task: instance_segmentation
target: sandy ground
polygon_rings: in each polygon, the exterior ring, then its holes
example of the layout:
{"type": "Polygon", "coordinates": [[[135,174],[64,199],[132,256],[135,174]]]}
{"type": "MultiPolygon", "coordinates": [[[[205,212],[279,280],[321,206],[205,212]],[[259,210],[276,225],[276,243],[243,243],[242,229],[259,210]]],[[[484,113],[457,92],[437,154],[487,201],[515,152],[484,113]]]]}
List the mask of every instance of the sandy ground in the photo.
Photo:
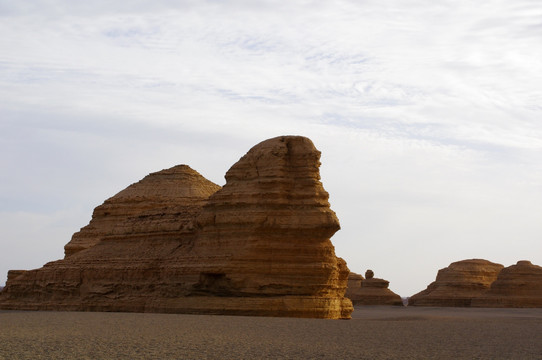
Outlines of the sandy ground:
{"type": "Polygon", "coordinates": [[[0,359],[542,359],[542,309],[488,309],[389,307],[357,307],[351,320],[332,320],[163,314],[55,312],[34,312],[0,311],[0,359]]]}

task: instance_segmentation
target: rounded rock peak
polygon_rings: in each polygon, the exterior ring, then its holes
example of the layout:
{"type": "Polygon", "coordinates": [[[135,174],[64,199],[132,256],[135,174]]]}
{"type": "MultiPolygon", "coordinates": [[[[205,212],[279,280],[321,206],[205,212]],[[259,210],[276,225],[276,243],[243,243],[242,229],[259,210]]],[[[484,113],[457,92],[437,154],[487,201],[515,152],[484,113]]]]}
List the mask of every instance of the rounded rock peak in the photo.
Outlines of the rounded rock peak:
{"type": "Polygon", "coordinates": [[[516,265],[521,266],[533,266],[532,262],[527,260],[521,260],[519,261],[518,261],[516,265]]]}
{"type": "Polygon", "coordinates": [[[205,199],[218,190],[221,187],[207,179],[187,165],[178,165],[170,168],[151,173],[146,176],[138,182],[132,184],[107,200],[106,202],[126,201],[128,199],[136,199],[147,198],[167,200],[169,201],[175,198],[188,198],[195,197],[205,199]]]}
{"type": "Polygon", "coordinates": [[[198,172],[193,169],[188,165],[184,164],[180,164],[167,169],[164,169],[157,172],[152,173],[150,174],[165,173],[182,173],[195,174],[199,174],[198,172]]]}
{"type": "Polygon", "coordinates": [[[320,154],[310,139],[302,136],[286,135],[264,140],[250,149],[240,160],[229,169],[225,176],[227,183],[233,180],[239,180],[244,181],[262,177],[295,177],[299,175],[319,180],[320,154]]]}
{"type": "Polygon", "coordinates": [[[472,269],[487,268],[501,268],[505,267],[501,264],[496,263],[483,259],[467,259],[465,260],[457,261],[452,263],[445,269],[456,270],[472,269]]]}
{"type": "Polygon", "coordinates": [[[482,265],[489,264],[495,264],[485,259],[464,259],[466,260],[462,260],[451,263],[450,265],[465,264],[484,264],[482,265]]]}
{"type": "Polygon", "coordinates": [[[261,142],[252,147],[250,151],[257,148],[271,146],[269,145],[284,144],[291,145],[312,150],[316,150],[316,149],[312,141],[308,138],[303,136],[295,135],[283,135],[277,137],[268,139],[261,142]]]}
{"type": "Polygon", "coordinates": [[[374,278],[374,273],[373,271],[369,269],[369,271],[368,269],[365,273],[365,277],[366,279],[370,279],[374,278]]]}
{"type": "Polygon", "coordinates": [[[285,135],[265,140],[252,147],[245,156],[255,155],[259,157],[264,154],[270,154],[275,156],[286,155],[290,157],[296,156],[303,156],[312,155],[317,162],[320,158],[321,153],[316,148],[313,142],[307,137],[291,135],[285,135]]]}

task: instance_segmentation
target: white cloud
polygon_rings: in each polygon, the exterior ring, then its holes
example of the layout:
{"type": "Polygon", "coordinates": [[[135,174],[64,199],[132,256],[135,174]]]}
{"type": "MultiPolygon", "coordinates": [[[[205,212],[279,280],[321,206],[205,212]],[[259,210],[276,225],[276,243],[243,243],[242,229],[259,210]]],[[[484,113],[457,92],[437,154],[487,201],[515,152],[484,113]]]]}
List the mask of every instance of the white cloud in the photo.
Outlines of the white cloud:
{"type": "MultiPolygon", "coordinates": [[[[522,255],[542,265],[536,240],[541,232],[534,214],[540,214],[542,130],[541,116],[542,82],[542,8],[537,2],[497,0],[478,4],[466,1],[412,2],[347,1],[235,2],[110,2],[34,1],[30,3],[0,1],[0,150],[2,210],[10,216],[21,211],[49,216],[83,205],[89,215],[93,207],[147,173],[184,162],[221,185],[225,171],[256,142],[281,134],[309,135],[323,153],[322,179],[344,228],[333,238],[339,255],[346,257],[352,269],[363,273],[366,266],[392,281],[391,287],[405,296],[422,289],[435,275],[436,270],[464,257],[482,257],[510,264],[522,255]]],[[[30,218],[48,240],[59,234],[30,218]]],[[[10,241],[1,241],[2,253],[9,255],[10,241]]],[[[79,218],[78,227],[86,225],[90,215],[79,218]]]]}

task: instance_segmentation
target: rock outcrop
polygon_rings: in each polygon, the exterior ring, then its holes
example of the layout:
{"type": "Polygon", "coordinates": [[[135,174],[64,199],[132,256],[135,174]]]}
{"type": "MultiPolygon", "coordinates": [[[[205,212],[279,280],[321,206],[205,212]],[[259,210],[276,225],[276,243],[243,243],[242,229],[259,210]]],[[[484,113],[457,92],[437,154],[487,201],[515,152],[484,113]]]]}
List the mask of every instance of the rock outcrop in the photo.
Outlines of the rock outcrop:
{"type": "Polygon", "coordinates": [[[365,279],[359,274],[351,272],[348,277],[348,287],[345,296],[351,300],[354,305],[387,305],[404,306],[401,297],[388,289],[389,281],[381,279],[375,278],[372,270],[367,270],[365,279]]]}
{"type": "Polygon", "coordinates": [[[452,263],[446,268],[439,270],[435,281],[428,286],[427,289],[408,298],[408,306],[439,306],[466,307],[470,306],[473,299],[482,295],[497,278],[499,272],[503,269],[503,265],[480,259],[471,259],[452,263]]]}
{"type": "Polygon", "coordinates": [[[491,285],[488,291],[473,300],[471,306],[476,307],[514,307],[521,308],[542,307],[542,267],[533,264],[529,261],[518,261],[516,265],[509,266],[501,270],[497,278],[491,285]]]}
{"type": "Polygon", "coordinates": [[[180,166],[152,174],[114,196],[95,209],[91,222],[74,236],[66,246],[64,259],[46,264],[43,268],[12,274],[0,296],[0,309],[165,312],[330,318],[349,318],[353,309],[350,300],[344,297],[349,271],[344,260],[336,257],[330,238],[339,228],[338,219],[329,206],[328,195],[321,184],[319,175],[320,153],[308,138],[285,136],[265,141],[255,146],[226,173],[226,185],[221,188],[205,179],[187,166],[180,166]]]}

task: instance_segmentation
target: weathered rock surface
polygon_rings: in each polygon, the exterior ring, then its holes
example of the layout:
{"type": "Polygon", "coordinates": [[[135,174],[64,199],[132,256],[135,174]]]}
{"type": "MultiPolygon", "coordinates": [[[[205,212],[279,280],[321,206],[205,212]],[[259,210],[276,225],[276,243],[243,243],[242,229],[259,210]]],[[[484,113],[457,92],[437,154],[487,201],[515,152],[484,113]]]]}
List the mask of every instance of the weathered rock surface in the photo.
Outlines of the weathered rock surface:
{"type": "MultiPolygon", "coordinates": [[[[345,294],[349,294],[353,288],[354,289],[361,288],[361,285],[364,280],[363,276],[354,272],[350,272],[348,276],[347,289],[347,293],[345,294]]],[[[345,295],[345,296],[349,297],[346,295],[345,295]]]]}
{"type": "Polygon", "coordinates": [[[351,272],[348,277],[348,287],[345,296],[351,300],[354,305],[389,305],[404,306],[401,297],[388,289],[389,281],[373,277],[375,273],[371,270],[367,270],[365,279],[359,274],[351,272]]]}
{"type": "Polygon", "coordinates": [[[331,318],[349,318],[353,309],[350,300],[344,297],[349,271],[344,260],[336,257],[330,238],[339,228],[338,219],[329,206],[328,196],[319,179],[320,153],[308,138],[287,136],[268,140],[256,145],[226,173],[226,185],[221,189],[185,165],[155,173],[122,191],[96,208],[90,223],[74,236],[66,246],[64,259],[49,263],[40,269],[12,274],[0,296],[0,307],[6,309],[204,313],[331,318]]]}
{"type": "Polygon", "coordinates": [[[478,297],[488,290],[490,286],[503,268],[503,265],[494,263],[481,259],[471,259],[452,263],[446,268],[439,270],[435,281],[428,286],[427,289],[409,298],[408,303],[409,306],[446,306],[467,307],[471,305],[472,299],[478,297]]]}
{"type": "Polygon", "coordinates": [[[7,281],[13,280],[14,279],[26,272],[26,270],[9,270],[7,276],[7,281]]]}
{"type": "Polygon", "coordinates": [[[520,308],[535,307],[542,307],[542,267],[533,264],[529,261],[518,261],[516,265],[509,266],[501,270],[497,278],[491,285],[488,291],[473,300],[471,306],[476,307],[516,307],[520,308]]]}
{"type": "Polygon", "coordinates": [[[140,237],[158,237],[162,239],[168,235],[177,236],[181,229],[190,231],[195,216],[211,195],[220,189],[219,185],[214,184],[186,165],[180,165],[169,169],[150,174],[140,181],[129,186],[94,209],[90,223],[72,236],[71,240],[64,248],[66,257],[93,246],[106,237],[111,238],[117,236],[124,237],[136,234],[140,237]]]}

